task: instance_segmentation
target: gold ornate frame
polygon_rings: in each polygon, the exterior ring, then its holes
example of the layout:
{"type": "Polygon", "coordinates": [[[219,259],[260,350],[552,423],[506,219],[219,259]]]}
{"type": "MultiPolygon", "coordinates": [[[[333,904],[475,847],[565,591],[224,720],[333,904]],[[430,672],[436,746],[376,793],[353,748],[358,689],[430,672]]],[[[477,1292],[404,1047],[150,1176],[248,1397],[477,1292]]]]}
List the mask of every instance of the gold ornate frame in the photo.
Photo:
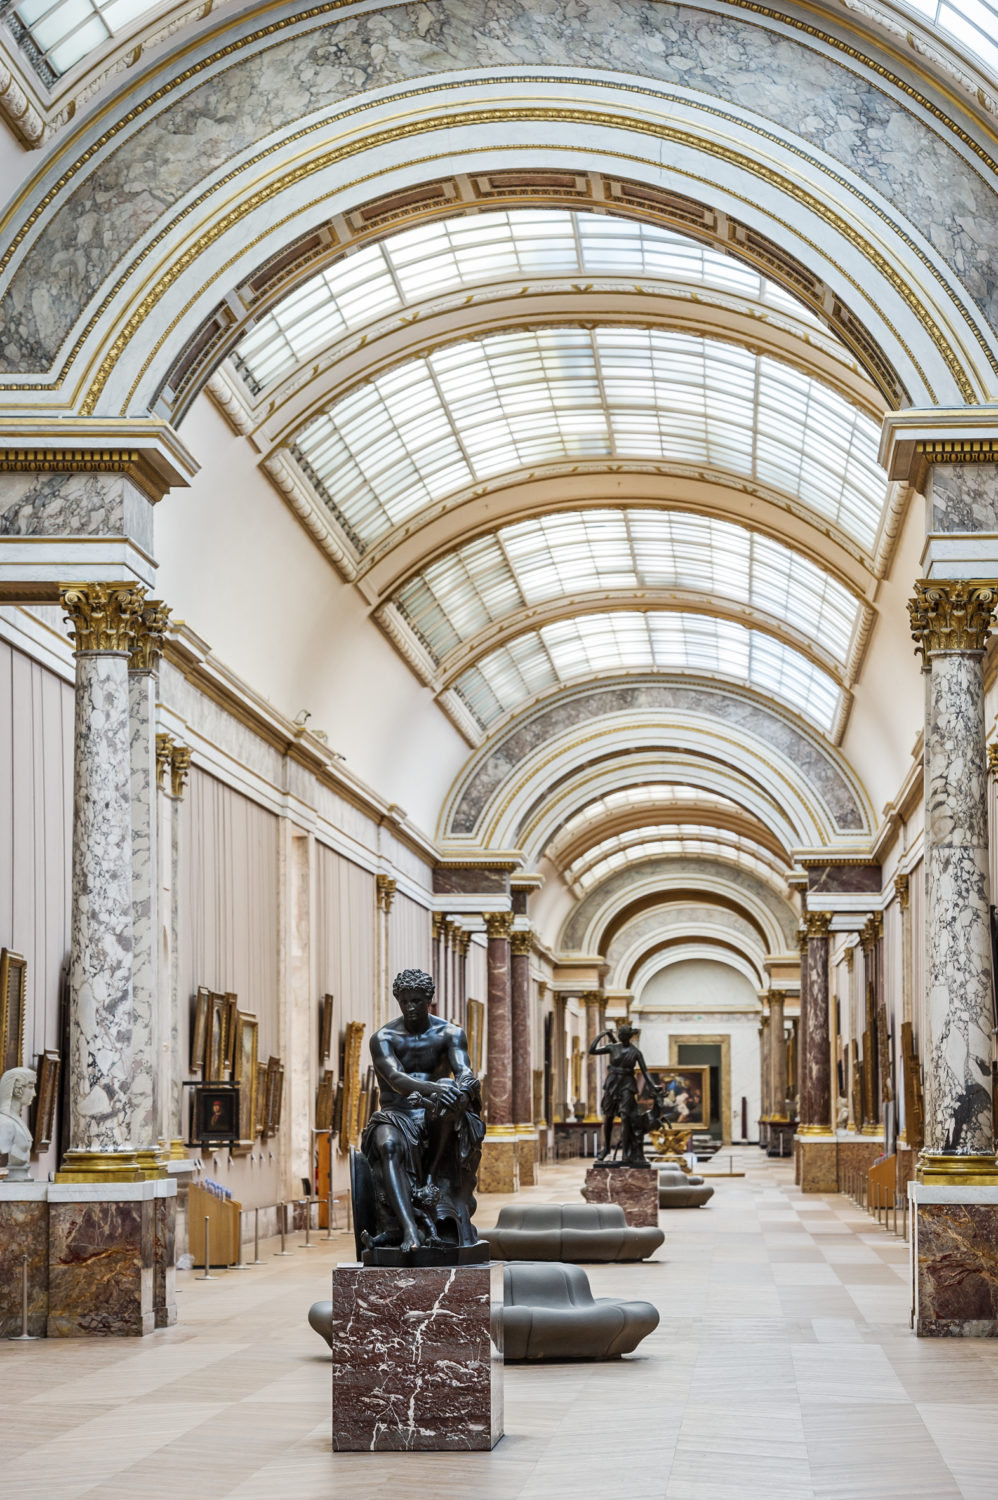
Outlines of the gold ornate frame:
{"type": "Polygon", "coordinates": [[[720,1119],[722,1144],[729,1147],[732,1143],[731,1114],[731,1033],[718,1034],[672,1034],[669,1039],[670,1066],[685,1067],[678,1061],[678,1048],[682,1045],[719,1045],[721,1050],[720,1073],[720,1119]]]}
{"type": "Polygon", "coordinates": [[[5,948],[0,951],[0,1074],[11,1068],[23,1066],[23,1046],[25,1021],[27,961],[23,956],[5,948]]]}

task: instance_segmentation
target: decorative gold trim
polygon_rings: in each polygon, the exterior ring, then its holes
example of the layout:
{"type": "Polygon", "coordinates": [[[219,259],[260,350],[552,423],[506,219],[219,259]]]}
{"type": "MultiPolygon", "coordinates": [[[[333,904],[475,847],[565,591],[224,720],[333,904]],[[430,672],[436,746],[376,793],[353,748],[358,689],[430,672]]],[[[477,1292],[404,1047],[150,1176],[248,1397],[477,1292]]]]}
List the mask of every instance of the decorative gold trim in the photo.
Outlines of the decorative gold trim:
{"type": "Polygon", "coordinates": [[[945,652],[974,653],[982,652],[989,637],[998,601],[998,589],[986,582],[957,580],[922,580],[915,583],[916,596],[907,603],[912,637],[916,643],[916,654],[920,654],[924,663],[928,655],[945,652]]]}
{"type": "Polygon", "coordinates": [[[834,1142],[838,1139],[833,1133],[829,1125],[808,1125],[798,1125],[797,1135],[812,1140],[819,1137],[834,1142]]]}
{"type": "Polygon", "coordinates": [[[135,1150],[135,1157],[140,1169],[144,1180],[159,1180],[167,1176],[166,1164],[167,1158],[161,1149],[157,1148],[135,1150]]]}
{"type": "Polygon", "coordinates": [[[360,1115],[362,1096],[360,1070],[361,1048],[365,1022],[349,1021],[346,1026],[344,1050],[343,1081],[344,1085],[339,1142],[339,1150],[344,1153],[351,1147],[358,1148],[360,1140],[360,1115]]]}
{"type": "Polygon", "coordinates": [[[64,1158],[62,1168],[55,1173],[56,1182],[78,1183],[99,1182],[140,1182],[145,1180],[145,1174],[134,1150],[108,1152],[91,1152],[83,1150],[70,1150],[64,1158]]]}
{"type": "Polygon", "coordinates": [[[511,951],[514,956],[528,956],[532,953],[533,939],[533,933],[531,929],[514,929],[511,934],[511,951]]]}
{"type": "Polygon", "coordinates": [[[375,883],[376,887],[376,903],[378,909],[386,914],[390,913],[392,904],[397,891],[397,882],[385,874],[380,872],[376,877],[375,883]]]}
{"type": "Polygon", "coordinates": [[[591,990],[582,993],[579,997],[581,1004],[588,1009],[601,1007],[605,1002],[605,997],[603,992],[599,990],[591,990]]]}
{"type": "MultiPolygon", "coordinates": [[[[905,911],[909,909],[910,901],[910,877],[908,873],[897,874],[894,880],[894,887],[900,911],[905,911]]],[[[998,757],[992,767],[989,751],[989,769],[998,769],[998,757]]]]}
{"type": "Polygon", "coordinates": [[[516,1125],[496,1124],[488,1124],[486,1130],[486,1140],[510,1141],[519,1136],[521,1128],[516,1125]]]}
{"type": "Polygon", "coordinates": [[[860,933],[860,943],[865,954],[869,954],[883,935],[883,922],[881,913],[873,912],[866,919],[860,933]]]}
{"type": "Polygon", "coordinates": [[[511,940],[514,918],[513,913],[508,911],[484,913],[484,920],[487,934],[489,941],[498,940],[511,940]]]}
{"type": "Polygon", "coordinates": [[[939,1184],[956,1186],[993,1185],[998,1182],[998,1163],[994,1155],[956,1155],[939,1153],[923,1150],[919,1155],[916,1171],[916,1179],[920,1182],[934,1182],[939,1184]]]}
{"type": "Polygon", "coordinates": [[[967,464],[998,464],[998,442],[987,439],[957,438],[953,439],[924,439],[915,443],[915,452],[921,456],[927,465],[967,464]]]}
{"type": "Polygon", "coordinates": [[[75,653],[131,653],[145,604],[145,591],[124,582],[60,585],[60,599],[73,635],[75,653]]]}
{"type": "Polygon", "coordinates": [[[175,746],[175,742],[170,734],[163,732],[157,732],[155,740],[156,783],[158,787],[164,787],[167,770],[171,766],[173,750],[175,746]]]}
{"type": "Polygon", "coordinates": [[[74,474],[106,474],[124,477],[132,481],[155,503],[161,499],[166,490],[161,473],[145,451],[131,449],[68,449],[52,447],[24,448],[6,447],[0,450],[0,472],[9,473],[74,474]]]}
{"type": "Polygon", "coordinates": [[[169,621],[170,610],[161,600],[147,600],[137,621],[134,642],[129,662],[129,670],[135,672],[157,672],[169,621]]]}
{"type": "Polygon", "coordinates": [[[182,798],[187,780],[191,764],[192,752],[189,746],[174,743],[170,754],[171,765],[171,787],[172,795],[176,798],[182,798]]]}
{"type": "Polygon", "coordinates": [[[825,911],[808,911],[803,914],[802,920],[806,937],[809,941],[813,939],[827,939],[832,919],[833,913],[825,911]]]}

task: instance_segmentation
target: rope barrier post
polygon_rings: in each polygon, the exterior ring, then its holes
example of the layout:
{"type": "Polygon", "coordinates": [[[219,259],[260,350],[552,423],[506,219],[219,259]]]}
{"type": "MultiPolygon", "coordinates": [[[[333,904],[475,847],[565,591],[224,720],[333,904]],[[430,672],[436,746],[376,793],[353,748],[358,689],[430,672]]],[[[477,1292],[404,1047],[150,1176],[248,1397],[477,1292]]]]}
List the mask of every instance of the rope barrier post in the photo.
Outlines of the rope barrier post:
{"type": "Polygon", "coordinates": [[[214,1279],[210,1270],[211,1259],[210,1252],[210,1215],[204,1215],[204,1275],[194,1278],[199,1280],[214,1279]]]}
{"type": "Polygon", "coordinates": [[[22,1261],[21,1333],[17,1335],[11,1335],[9,1341],[13,1342],[32,1341],[37,1341],[39,1336],[31,1335],[28,1331],[28,1267],[29,1255],[23,1254],[22,1261]]]}
{"type": "Polygon", "coordinates": [[[334,1200],[331,1186],[327,1198],[327,1228],[324,1240],[328,1242],[333,1238],[333,1210],[334,1200]]]}
{"type": "Polygon", "coordinates": [[[259,1253],[259,1207],[254,1209],[254,1259],[253,1264],[258,1265],[263,1263],[259,1253]]]}
{"type": "Polygon", "coordinates": [[[287,1205],[282,1201],[277,1205],[278,1211],[281,1248],[275,1255],[284,1256],[293,1254],[286,1249],[286,1229],[287,1205]]]}
{"type": "Polygon", "coordinates": [[[242,1211],[240,1210],[238,1216],[238,1230],[237,1261],[230,1265],[229,1269],[246,1269],[250,1268],[250,1263],[243,1261],[243,1232],[242,1211]]]}
{"type": "Polygon", "coordinates": [[[305,1242],[299,1248],[307,1250],[313,1248],[310,1239],[310,1232],[312,1197],[308,1196],[302,1200],[305,1208],[305,1242]]]}

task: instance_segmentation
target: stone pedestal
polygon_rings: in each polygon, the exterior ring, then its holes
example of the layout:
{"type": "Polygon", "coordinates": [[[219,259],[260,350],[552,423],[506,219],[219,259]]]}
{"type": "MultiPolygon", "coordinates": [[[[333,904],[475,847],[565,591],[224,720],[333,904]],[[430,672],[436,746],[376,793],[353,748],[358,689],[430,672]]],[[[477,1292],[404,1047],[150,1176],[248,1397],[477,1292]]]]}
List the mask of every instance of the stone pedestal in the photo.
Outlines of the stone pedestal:
{"type": "Polygon", "coordinates": [[[596,1163],[588,1169],[582,1195],[589,1203],[615,1203],[623,1208],[628,1225],[635,1227],[658,1227],[659,1218],[658,1171],[654,1168],[611,1166],[596,1163]]]}
{"type": "Polygon", "coordinates": [[[798,1136],[795,1141],[796,1171],[796,1180],[802,1192],[833,1193],[838,1192],[837,1149],[836,1137],[829,1135],[808,1134],[798,1136]]]}
{"type": "Polygon", "coordinates": [[[912,1285],[915,1333],[920,1336],[998,1337],[998,1188],[978,1186],[937,1186],[933,1183],[911,1182],[908,1187],[912,1221],[912,1285]]]}
{"type": "Polygon", "coordinates": [[[0,1184],[0,1333],[20,1332],[22,1256],[29,1255],[29,1332],[50,1337],[139,1336],[176,1322],[174,1243],[176,1184],[168,1179],[135,1183],[54,1183],[0,1184]]]}
{"type": "Polygon", "coordinates": [[[333,1451],[387,1451],[492,1450],[503,1433],[502,1332],[503,1273],[496,1262],[476,1266],[401,1269],[342,1264],[334,1268],[332,1282],[333,1451]]]}
{"type": "Polygon", "coordinates": [[[866,1172],[884,1152],[884,1140],[875,1136],[863,1135],[846,1135],[840,1134],[838,1138],[838,1157],[839,1169],[844,1181],[847,1174],[856,1171],[866,1172]]]}
{"type": "Polygon", "coordinates": [[[517,1159],[519,1182],[520,1187],[536,1185],[537,1180],[537,1164],[539,1152],[539,1139],[537,1130],[528,1127],[520,1130],[517,1139],[517,1159]]]}
{"type": "Polygon", "coordinates": [[[482,1152],[478,1174],[478,1193],[512,1193],[518,1191],[520,1186],[519,1163],[519,1139],[513,1127],[489,1127],[482,1148],[482,1152]]]}

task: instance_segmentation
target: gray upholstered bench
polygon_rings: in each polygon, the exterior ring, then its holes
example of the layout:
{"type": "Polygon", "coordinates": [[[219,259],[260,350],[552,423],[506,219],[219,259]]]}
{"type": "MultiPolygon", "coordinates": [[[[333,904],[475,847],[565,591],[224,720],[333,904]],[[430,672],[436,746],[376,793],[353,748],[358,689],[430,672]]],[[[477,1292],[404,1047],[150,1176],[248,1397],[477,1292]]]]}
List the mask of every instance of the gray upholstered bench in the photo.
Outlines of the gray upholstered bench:
{"type": "Polygon", "coordinates": [[[659,1325],[659,1312],[650,1302],[594,1298],[585,1272],[578,1266],[561,1263],[519,1261],[504,1267],[504,1298],[503,1321],[504,1356],[505,1360],[609,1359],[634,1352],[640,1342],[659,1325]]]}
{"type": "Polygon", "coordinates": [[[664,1241],[663,1231],[656,1227],[629,1227],[621,1206],[613,1204],[533,1204],[507,1206],[500,1210],[497,1225],[480,1235],[488,1242],[493,1259],[512,1260],[579,1262],[638,1261],[650,1256],[664,1241]]]}
{"type": "Polygon", "coordinates": [[[707,1203],[714,1193],[713,1187],[705,1184],[702,1176],[684,1174],[680,1168],[672,1166],[659,1168],[659,1209],[699,1207],[707,1203]]]}

